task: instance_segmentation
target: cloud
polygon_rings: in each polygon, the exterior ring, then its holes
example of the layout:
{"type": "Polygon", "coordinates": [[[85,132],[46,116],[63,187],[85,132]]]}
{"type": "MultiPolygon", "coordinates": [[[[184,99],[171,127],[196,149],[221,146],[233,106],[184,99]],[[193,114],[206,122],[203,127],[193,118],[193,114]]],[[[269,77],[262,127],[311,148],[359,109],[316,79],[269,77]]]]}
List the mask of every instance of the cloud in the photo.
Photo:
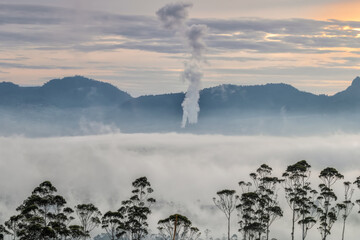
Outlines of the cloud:
{"type": "MultiPolygon", "coordinates": [[[[125,48],[173,54],[184,52],[184,49],[174,50],[179,48],[181,42],[166,30],[162,29],[155,16],[123,15],[106,12],[74,9],[39,5],[15,4],[1,4],[0,13],[0,38],[2,46],[21,46],[25,43],[34,47],[53,47],[89,51],[94,51],[125,48]],[[99,42],[99,38],[107,38],[111,36],[123,37],[123,41],[99,42]]],[[[328,20],[324,21],[309,19],[274,19],[252,18],[241,18],[237,19],[192,19],[189,24],[202,24],[208,26],[209,36],[205,40],[215,53],[218,50],[231,53],[234,49],[256,51],[262,53],[277,52],[300,53],[326,53],[339,50],[333,49],[319,50],[324,47],[333,48],[342,47],[359,48],[358,33],[359,35],[360,22],[352,21],[328,20]]],[[[170,9],[179,17],[166,19],[168,27],[181,24],[182,19],[186,18],[186,13],[177,9],[170,9]]],[[[191,6],[184,3],[186,8],[191,6]]]]}
{"type": "MultiPolygon", "coordinates": [[[[335,167],[345,176],[345,180],[353,181],[359,173],[357,168],[360,151],[359,135],[343,135],[300,137],[232,136],[207,135],[171,134],[113,134],[97,136],[49,138],[32,139],[19,137],[0,138],[0,187],[1,191],[0,204],[0,222],[14,213],[14,209],[28,196],[35,186],[45,180],[51,180],[58,189],[60,194],[64,195],[71,205],[81,202],[93,201],[104,211],[118,208],[121,202],[130,195],[131,182],[138,177],[147,175],[155,191],[154,195],[161,202],[154,209],[154,214],[150,217],[151,227],[154,232],[157,221],[178,210],[187,215],[200,230],[211,229],[213,237],[221,237],[226,231],[225,216],[213,207],[212,199],[218,190],[229,188],[238,190],[237,181],[249,179],[247,175],[263,163],[269,164],[278,176],[285,170],[286,166],[300,160],[305,159],[312,165],[312,180],[315,184],[319,183],[317,176],[320,170],[329,166],[335,167]]],[[[275,222],[271,231],[271,237],[286,239],[289,235],[288,220],[286,217],[275,222]]],[[[357,224],[359,217],[354,209],[347,236],[349,240],[357,239],[357,224]]],[[[332,236],[335,240],[341,235],[341,222],[335,224],[332,236]]],[[[315,227],[309,234],[309,239],[318,239],[320,235],[315,227]]],[[[237,233],[236,219],[234,215],[232,232],[237,233]]],[[[340,199],[342,195],[341,182],[337,186],[340,199]]],[[[285,214],[288,214],[288,206],[283,202],[285,214]]],[[[359,198],[359,190],[356,190],[354,199],[359,198]]],[[[280,198],[283,198],[283,191],[279,190],[280,198]]]]}
{"type": "Polygon", "coordinates": [[[19,63],[7,62],[1,62],[0,60],[0,67],[5,68],[11,68],[28,69],[81,69],[80,67],[66,66],[60,66],[42,65],[27,65],[19,63]]]}

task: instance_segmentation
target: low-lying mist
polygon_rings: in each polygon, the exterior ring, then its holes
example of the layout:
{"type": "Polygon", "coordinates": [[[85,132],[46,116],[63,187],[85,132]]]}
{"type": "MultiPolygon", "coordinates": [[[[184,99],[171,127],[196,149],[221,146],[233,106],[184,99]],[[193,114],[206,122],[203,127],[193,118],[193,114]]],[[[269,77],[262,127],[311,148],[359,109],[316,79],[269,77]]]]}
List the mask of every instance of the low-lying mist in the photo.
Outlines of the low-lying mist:
{"type": "Polygon", "coordinates": [[[48,107],[39,107],[7,109],[0,108],[0,136],[48,137],[61,136],[72,136],[115,133],[167,133],[171,132],[199,134],[245,135],[298,136],[330,135],[342,133],[360,133],[360,113],[354,112],[333,113],[329,114],[317,113],[289,113],[285,111],[244,111],[216,110],[200,112],[198,124],[190,124],[185,128],[181,128],[182,112],[164,112],[160,110],[152,109],[137,111],[129,111],[113,107],[64,108],[48,107]]]}
{"type": "MultiPolygon", "coordinates": [[[[104,212],[118,209],[122,201],[130,196],[131,182],[140,176],[147,176],[154,189],[154,196],[158,202],[153,209],[153,213],[150,217],[150,226],[153,233],[157,233],[156,226],[157,221],[177,212],[187,216],[201,230],[210,229],[212,237],[222,237],[226,232],[225,216],[214,206],[212,199],[218,190],[226,188],[240,191],[237,183],[241,180],[250,180],[248,175],[263,163],[270,165],[274,170],[274,175],[280,176],[289,165],[305,158],[312,167],[312,181],[314,189],[319,184],[318,175],[323,168],[331,166],[336,168],[345,176],[344,180],[353,181],[359,176],[358,161],[360,157],[360,135],[339,134],[328,136],[294,137],[248,136],[199,135],[171,133],[163,134],[114,134],[78,137],[29,138],[21,137],[0,137],[0,190],[0,222],[6,220],[15,213],[15,209],[41,181],[49,180],[58,188],[58,192],[66,198],[70,206],[80,203],[93,202],[104,212]]],[[[279,195],[286,216],[274,222],[269,236],[279,239],[290,239],[289,207],[284,200],[284,192],[280,188],[279,195]]],[[[347,226],[347,240],[359,239],[357,225],[360,219],[356,205],[347,226]]],[[[339,239],[341,235],[340,218],[334,226],[330,239],[339,239]]],[[[309,233],[308,239],[320,239],[320,234],[315,226],[309,233]]],[[[336,184],[339,200],[342,200],[342,180],[336,184]]],[[[236,214],[233,214],[232,233],[237,233],[236,214]]],[[[360,198],[360,190],[356,188],[354,200],[360,198]]]]}

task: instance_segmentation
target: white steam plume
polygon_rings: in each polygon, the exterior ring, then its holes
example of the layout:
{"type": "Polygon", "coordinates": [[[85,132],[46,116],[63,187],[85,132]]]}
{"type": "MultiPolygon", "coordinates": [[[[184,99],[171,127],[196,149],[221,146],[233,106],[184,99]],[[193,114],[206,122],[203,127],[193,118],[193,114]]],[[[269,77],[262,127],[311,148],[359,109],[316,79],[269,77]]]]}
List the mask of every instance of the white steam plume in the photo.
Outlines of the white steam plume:
{"type": "Polygon", "coordinates": [[[197,123],[198,119],[198,113],[200,109],[198,101],[200,97],[201,80],[203,76],[201,65],[204,60],[203,56],[206,49],[206,45],[203,40],[203,38],[207,32],[207,26],[203,25],[195,25],[187,26],[186,21],[188,17],[188,8],[192,7],[192,3],[171,3],[158,10],[156,14],[162,22],[165,28],[175,31],[185,39],[186,44],[190,51],[191,57],[184,63],[184,71],[181,79],[189,81],[189,86],[182,104],[183,112],[182,127],[185,127],[187,122],[191,124],[197,123]]]}

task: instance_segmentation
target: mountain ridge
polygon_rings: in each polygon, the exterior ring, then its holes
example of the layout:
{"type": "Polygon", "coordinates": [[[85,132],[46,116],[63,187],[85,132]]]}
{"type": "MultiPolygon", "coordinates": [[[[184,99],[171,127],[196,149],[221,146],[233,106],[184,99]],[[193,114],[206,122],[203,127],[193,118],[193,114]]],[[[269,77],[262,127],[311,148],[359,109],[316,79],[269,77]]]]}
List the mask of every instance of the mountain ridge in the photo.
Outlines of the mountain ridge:
{"type": "MultiPolygon", "coordinates": [[[[181,103],[184,97],[184,93],[172,93],[153,95],[143,95],[136,98],[114,86],[108,83],[95,80],[80,76],[74,76],[60,79],[52,79],[41,86],[27,87],[22,86],[9,82],[0,82],[0,106],[14,107],[15,106],[41,106],[65,108],[72,108],[77,107],[84,108],[94,106],[115,106],[129,112],[150,111],[172,114],[179,114],[182,112],[181,103]]],[[[257,110],[278,111],[320,111],[348,109],[360,107],[360,77],[356,77],[348,88],[331,96],[323,94],[315,94],[297,89],[290,84],[280,83],[271,83],[260,85],[245,85],[223,84],[218,86],[201,89],[199,102],[201,109],[200,114],[207,114],[214,110],[224,110],[229,109],[237,111],[253,111],[257,110]]]]}

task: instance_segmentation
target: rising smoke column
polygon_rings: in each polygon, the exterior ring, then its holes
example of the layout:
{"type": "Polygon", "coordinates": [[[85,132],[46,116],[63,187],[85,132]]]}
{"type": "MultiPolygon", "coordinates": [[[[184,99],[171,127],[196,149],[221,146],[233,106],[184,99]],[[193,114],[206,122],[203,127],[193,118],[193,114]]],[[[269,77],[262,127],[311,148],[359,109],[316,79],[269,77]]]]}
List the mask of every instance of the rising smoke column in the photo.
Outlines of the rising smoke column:
{"type": "Polygon", "coordinates": [[[183,37],[190,52],[190,57],[184,64],[184,71],[182,74],[182,79],[189,82],[189,86],[182,104],[183,110],[182,127],[185,127],[187,122],[190,124],[195,124],[198,120],[198,113],[200,110],[199,104],[201,81],[203,75],[201,67],[201,63],[205,61],[203,56],[206,49],[206,46],[203,39],[207,32],[207,26],[203,25],[194,24],[190,26],[186,25],[186,21],[188,17],[188,9],[193,5],[190,3],[171,3],[158,10],[156,13],[166,29],[172,30],[182,37],[183,37]]]}

